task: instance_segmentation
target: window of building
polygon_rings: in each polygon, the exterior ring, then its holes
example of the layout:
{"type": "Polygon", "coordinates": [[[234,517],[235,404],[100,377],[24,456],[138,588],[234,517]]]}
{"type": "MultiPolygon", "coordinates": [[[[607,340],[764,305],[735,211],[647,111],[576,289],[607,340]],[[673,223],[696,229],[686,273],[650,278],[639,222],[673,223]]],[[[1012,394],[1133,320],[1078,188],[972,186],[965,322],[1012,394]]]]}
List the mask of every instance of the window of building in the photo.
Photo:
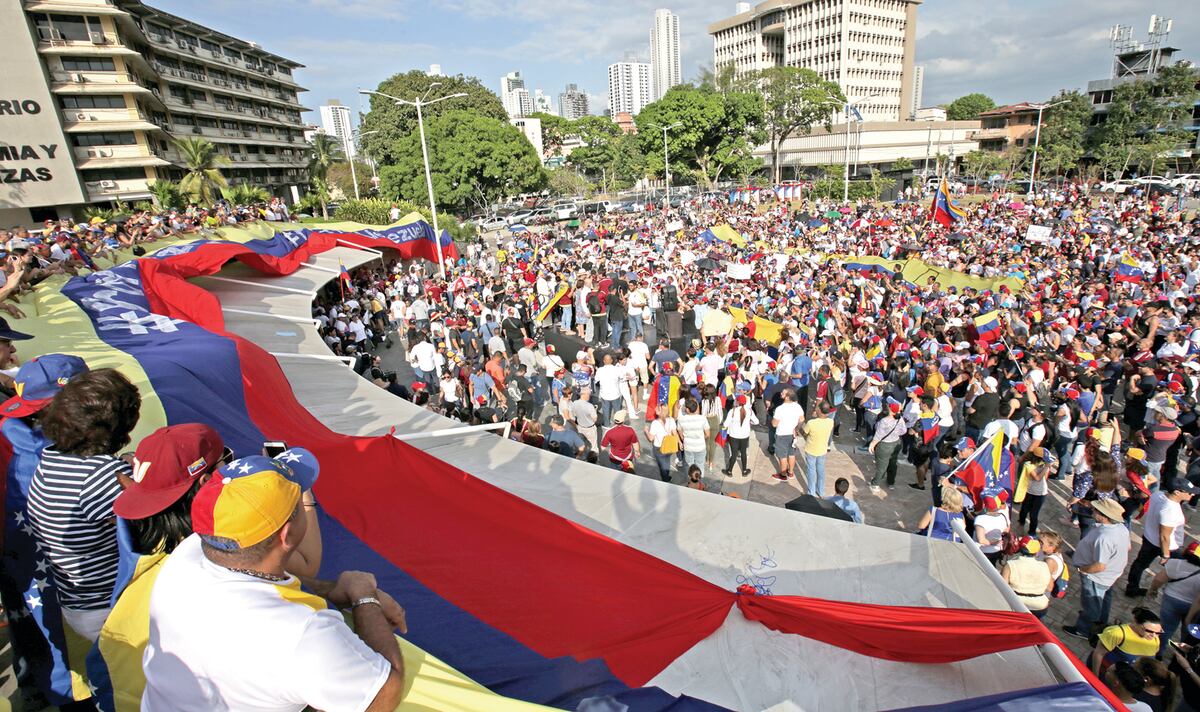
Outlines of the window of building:
{"type": "Polygon", "coordinates": [[[200,47],[214,54],[221,55],[221,47],[215,43],[204,39],[199,40],[200,47]]]}
{"type": "Polygon", "coordinates": [[[217,128],[218,125],[217,120],[202,116],[196,119],[196,123],[200,126],[210,128],[217,128]]]}
{"type": "Polygon", "coordinates": [[[84,42],[90,41],[92,33],[100,33],[104,31],[99,17],[89,16],[34,13],[33,18],[40,38],[44,40],[60,40],[84,42]]]}
{"type": "Polygon", "coordinates": [[[101,57],[62,57],[61,61],[64,71],[115,71],[115,64],[111,58],[101,57]]]}
{"type": "Polygon", "coordinates": [[[191,116],[180,114],[174,114],[172,117],[172,122],[180,126],[189,127],[195,124],[191,116]]]}
{"type": "Polygon", "coordinates": [[[205,92],[197,90],[190,90],[189,95],[192,101],[205,102],[207,101],[207,95],[205,92]]]}
{"type": "Polygon", "coordinates": [[[240,60],[242,57],[241,53],[234,49],[227,47],[223,48],[223,52],[225,56],[230,57],[236,60],[240,60]]]}
{"type": "Polygon", "coordinates": [[[221,128],[229,130],[238,130],[239,127],[237,122],[231,121],[226,120],[221,122],[221,128]]]}
{"type": "Polygon", "coordinates": [[[71,139],[74,145],[81,147],[127,145],[135,145],[137,142],[134,132],[104,132],[99,133],[72,134],[71,139]]]}
{"type": "Polygon", "coordinates": [[[187,88],[177,85],[172,84],[168,86],[168,90],[171,97],[182,101],[186,101],[188,96],[188,92],[187,88]]]}
{"type": "Polygon", "coordinates": [[[120,95],[82,95],[80,96],[66,96],[60,97],[60,104],[63,109],[97,109],[126,108],[125,98],[120,95]]]}
{"type": "Polygon", "coordinates": [[[89,182],[108,180],[142,180],[146,178],[145,170],[140,167],[131,167],[129,168],[89,169],[83,169],[82,176],[84,181],[89,182]]]}

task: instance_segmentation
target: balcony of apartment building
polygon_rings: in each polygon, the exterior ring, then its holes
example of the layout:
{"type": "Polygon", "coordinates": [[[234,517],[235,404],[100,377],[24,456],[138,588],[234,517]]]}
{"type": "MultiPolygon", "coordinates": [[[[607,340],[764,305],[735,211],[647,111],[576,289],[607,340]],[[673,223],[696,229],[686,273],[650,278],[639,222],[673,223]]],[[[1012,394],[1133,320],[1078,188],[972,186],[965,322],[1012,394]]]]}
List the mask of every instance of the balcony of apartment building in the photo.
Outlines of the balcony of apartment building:
{"type": "Polygon", "coordinates": [[[157,86],[130,72],[110,70],[85,70],[59,69],[50,71],[52,92],[57,95],[72,94],[112,94],[116,93],[136,95],[158,104],[162,103],[157,86]]]}
{"type": "Polygon", "coordinates": [[[134,143],[133,144],[117,145],[75,146],[73,152],[78,169],[98,169],[155,166],[167,166],[172,162],[165,158],[165,152],[155,150],[146,145],[134,143]]]}
{"type": "Polygon", "coordinates": [[[160,131],[160,127],[146,114],[137,108],[65,108],[61,110],[65,133],[90,133],[116,131],[160,131]]]}
{"type": "Polygon", "coordinates": [[[92,180],[84,176],[84,185],[88,195],[88,202],[101,202],[115,200],[139,200],[149,198],[148,180],[143,173],[143,177],[113,178],[99,178],[92,180]]]}
{"type": "Polygon", "coordinates": [[[192,61],[202,62],[209,66],[220,67],[223,71],[237,70],[287,85],[294,91],[305,90],[297,84],[291,72],[278,67],[274,68],[265,66],[259,58],[241,48],[236,49],[216,45],[217,49],[200,46],[201,37],[173,31],[170,36],[155,30],[152,25],[145,27],[144,32],[152,47],[167,54],[186,58],[192,61]]]}
{"type": "MultiPolygon", "coordinates": [[[[222,78],[180,67],[173,67],[153,59],[149,65],[161,76],[188,86],[211,90],[215,88],[243,97],[252,97],[276,105],[281,105],[295,111],[306,111],[310,109],[299,104],[298,99],[287,94],[267,87],[256,87],[248,83],[229,78],[222,78]]],[[[280,112],[273,112],[285,117],[284,121],[295,124],[301,123],[299,119],[288,116],[280,112]]]]}

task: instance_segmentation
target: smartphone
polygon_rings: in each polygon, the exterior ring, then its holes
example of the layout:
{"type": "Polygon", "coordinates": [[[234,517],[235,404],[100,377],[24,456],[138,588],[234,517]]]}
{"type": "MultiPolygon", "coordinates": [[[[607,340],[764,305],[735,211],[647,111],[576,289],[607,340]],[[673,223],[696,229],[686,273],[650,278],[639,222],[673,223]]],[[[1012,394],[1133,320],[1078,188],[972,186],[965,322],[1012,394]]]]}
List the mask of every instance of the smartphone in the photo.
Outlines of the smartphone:
{"type": "Polygon", "coordinates": [[[263,449],[264,455],[270,458],[275,458],[287,450],[288,450],[288,445],[282,441],[267,441],[263,443],[263,449]]]}

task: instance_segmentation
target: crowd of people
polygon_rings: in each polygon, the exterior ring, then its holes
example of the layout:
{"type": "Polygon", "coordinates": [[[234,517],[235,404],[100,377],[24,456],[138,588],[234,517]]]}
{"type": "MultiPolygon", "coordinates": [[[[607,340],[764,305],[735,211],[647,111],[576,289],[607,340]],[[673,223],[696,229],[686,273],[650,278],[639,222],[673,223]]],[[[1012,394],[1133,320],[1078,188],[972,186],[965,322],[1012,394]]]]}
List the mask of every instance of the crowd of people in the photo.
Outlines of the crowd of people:
{"type": "MultiPolygon", "coordinates": [[[[855,523],[866,518],[847,477],[825,478],[828,455],[837,448],[870,459],[862,500],[904,485],[928,494],[909,526],[915,533],[956,542],[972,538],[1028,609],[1040,618],[1074,586],[1081,597],[1077,619],[1058,632],[1089,641],[1089,664],[1134,710],[1200,707],[1200,555],[1185,530],[1200,484],[1200,432],[1195,404],[1200,381],[1200,222],[1177,201],[1140,194],[1101,197],[1069,184],[1025,199],[997,193],[965,206],[965,216],[931,221],[927,204],[692,200],[672,212],[586,218],[576,230],[508,233],[495,243],[464,244],[443,277],[429,263],[387,261],[356,269],[320,294],[312,312],[332,352],[353,357],[355,370],[396,395],[463,423],[504,425],[508,436],[527,445],[720,495],[751,478],[750,456],[766,456],[776,479],[839,507],[855,523]],[[1066,497],[1071,532],[1044,526],[1053,488],[1066,497]],[[1110,620],[1116,591],[1141,601],[1128,623],[1110,620]],[[906,279],[898,264],[918,257],[936,276],[906,279]],[[402,354],[413,378],[386,367],[388,353],[402,354]],[[1030,225],[1053,228],[1045,240],[1028,240],[1030,225]]],[[[18,364],[14,342],[30,338],[0,322],[4,432],[28,477],[24,517],[48,561],[66,622],[100,648],[106,639],[125,641],[120,654],[144,661],[145,688],[123,691],[148,709],[248,708],[268,699],[293,707],[391,709],[403,693],[403,663],[391,630],[405,628],[404,611],[363,572],[346,572],[335,583],[315,580],[322,549],[311,488],[320,466],[303,448],[273,448],[236,458],[204,424],[173,425],[131,444],[140,409],[138,389],[116,370],[90,368],[78,357],[54,353],[18,364]],[[320,599],[353,610],[353,630],[320,599]]],[[[207,210],[137,213],[121,223],[48,224],[40,235],[21,230],[8,234],[0,307],[53,274],[90,269],[92,257],[157,239],[282,214],[220,205],[207,210]]]]}
{"type": "MultiPolygon", "coordinates": [[[[993,194],[965,205],[963,218],[931,221],[928,202],[858,203],[692,200],[676,212],[585,218],[577,229],[501,234],[495,247],[468,245],[443,278],[427,265],[386,265],[356,270],[350,292],[328,291],[315,309],[325,339],[336,353],[356,354],[359,373],[422,406],[468,423],[507,423],[510,438],[568,456],[634,472],[641,459],[653,461],[662,480],[719,493],[748,476],[747,451],[763,447],[777,479],[863,515],[842,482],[826,483],[825,460],[830,448],[856,449],[874,461],[866,476],[871,497],[897,485],[901,461],[913,465],[911,487],[929,493],[928,507],[913,516],[915,532],[940,539],[973,538],[1030,610],[1040,617],[1073,585],[1081,592],[1078,619],[1058,632],[1098,644],[1154,638],[1153,657],[1173,664],[1173,675],[1200,707],[1187,646],[1177,656],[1166,641],[1178,631],[1189,646],[1197,591],[1169,571],[1189,564],[1184,520],[1200,487],[1200,443],[1195,401],[1200,380],[1200,222],[1176,197],[1141,194],[1105,196],[1070,183],[1032,196],[993,194]],[[1167,588],[1160,612],[1123,638],[1109,616],[1115,590],[1139,599],[1167,588]],[[1045,527],[1052,485],[1065,494],[1073,533],[1045,527]],[[382,368],[379,353],[401,345],[416,377],[410,381],[382,368]],[[898,268],[906,258],[919,258],[936,276],[906,280],[898,268]],[[969,471],[1000,450],[1003,455],[981,480],[969,471]],[[730,225],[742,239],[712,239],[718,225],[730,225]],[[1030,226],[1049,226],[1049,237],[1028,239],[1030,226]],[[1135,523],[1143,543],[1130,551],[1135,523]]],[[[1110,663],[1137,663],[1097,649],[1097,672],[1108,674],[1110,663]]],[[[1160,671],[1144,660],[1136,668],[1148,680],[1160,671]]]]}

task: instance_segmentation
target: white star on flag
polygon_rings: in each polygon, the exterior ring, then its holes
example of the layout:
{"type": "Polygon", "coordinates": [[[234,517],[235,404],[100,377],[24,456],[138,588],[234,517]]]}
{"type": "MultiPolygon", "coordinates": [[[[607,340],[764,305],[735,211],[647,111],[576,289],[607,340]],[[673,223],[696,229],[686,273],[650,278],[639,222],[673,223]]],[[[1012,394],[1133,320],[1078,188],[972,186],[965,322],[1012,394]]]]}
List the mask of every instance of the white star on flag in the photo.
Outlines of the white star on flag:
{"type": "Polygon", "coordinates": [[[25,520],[25,516],[23,512],[18,511],[13,514],[15,522],[18,526],[24,524],[25,520]]]}
{"type": "Polygon", "coordinates": [[[40,594],[48,584],[47,580],[42,578],[35,578],[32,583],[32,587],[36,589],[40,594]]]}
{"type": "Polygon", "coordinates": [[[41,559],[36,563],[35,567],[38,573],[45,573],[49,570],[50,566],[46,559],[41,559]]]}
{"type": "Polygon", "coordinates": [[[31,612],[35,610],[42,605],[41,598],[37,596],[31,594],[26,596],[26,602],[28,607],[31,612]]]}
{"type": "Polygon", "coordinates": [[[235,469],[242,474],[249,474],[253,469],[251,464],[247,462],[242,462],[240,466],[235,469]]]}
{"type": "Polygon", "coordinates": [[[282,453],[275,458],[277,460],[290,463],[300,461],[302,456],[290,450],[282,453]]]}
{"type": "Polygon", "coordinates": [[[34,531],[32,527],[29,523],[27,523],[20,527],[20,530],[27,535],[32,536],[34,531]]]}

